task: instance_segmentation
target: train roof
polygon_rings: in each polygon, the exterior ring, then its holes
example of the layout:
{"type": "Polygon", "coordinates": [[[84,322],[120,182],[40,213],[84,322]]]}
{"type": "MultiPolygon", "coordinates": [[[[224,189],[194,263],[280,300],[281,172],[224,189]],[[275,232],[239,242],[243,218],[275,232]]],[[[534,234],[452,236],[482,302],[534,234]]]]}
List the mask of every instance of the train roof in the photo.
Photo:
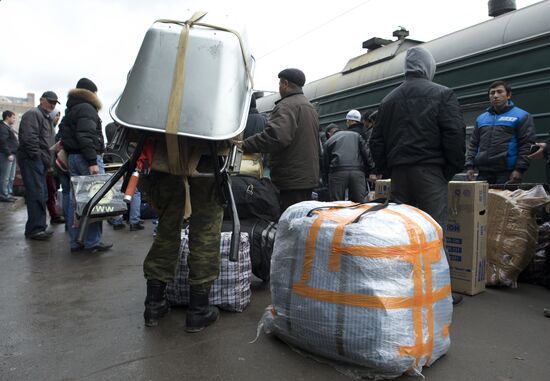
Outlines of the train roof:
{"type": "MultiPolygon", "coordinates": [[[[538,37],[550,33],[548,25],[548,17],[550,13],[550,0],[546,0],[527,7],[501,15],[486,21],[423,43],[419,41],[406,38],[401,38],[377,49],[370,50],[366,53],[350,60],[342,71],[304,85],[304,93],[310,100],[315,101],[341,91],[403,75],[404,69],[405,52],[409,47],[420,45],[431,52],[439,66],[443,65],[510,44],[538,37]]],[[[259,110],[264,112],[272,110],[275,101],[280,98],[278,94],[273,94],[257,100],[259,110]]]]}

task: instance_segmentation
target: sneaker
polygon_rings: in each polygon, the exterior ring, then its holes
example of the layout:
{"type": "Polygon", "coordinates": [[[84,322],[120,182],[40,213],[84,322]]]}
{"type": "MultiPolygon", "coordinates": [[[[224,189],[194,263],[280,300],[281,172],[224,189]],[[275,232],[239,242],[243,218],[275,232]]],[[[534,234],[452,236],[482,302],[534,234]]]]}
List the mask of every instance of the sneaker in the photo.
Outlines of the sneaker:
{"type": "Polygon", "coordinates": [[[114,224],[113,226],[113,230],[121,230],[125,228],[127,226],[123,223],[119,223],[121,224],[114,224]]]}
{"type": "Polygon", "coordinates": [[[14,199],[10,198],[6,198],[2,197],[1,199],[0,197],[0,202],[9,203],[14,203],[15,201],[14,199]]]}
{"type": "Polygon", "coordinates": [[[18,198],[11,195],[9,195],[8,198],[9,199],[13,201],[14,202],[18,200],[18,198]]]}
{"type": "Polygon", "coordinates": [[[40,240],[42,241],[47,240],[51,238],[52,234],[49,234],[45,231],[40,231],[33,234],[29,235],[29,238],[35,240],[40,240]]]}
{"type": "Polygon", "coordinates": [[[543,312],[544,316],[548,318],[550,318],[550,308],[545,308],[543,312]]]}
{"type": "Polygon", "coordinates": [[[53,224],[61,224],[65,223],[65,218],[62,216],[55,216],[57,217],[52,217],[50,221],[52,225],[53,224]]]}
{"type": "Polygon", "coordinates": [[[134,231],[141,230],[145,229],[145,228],[142,224],[138,223],[136,224],[130,224],[130,231],[134,231]]]}

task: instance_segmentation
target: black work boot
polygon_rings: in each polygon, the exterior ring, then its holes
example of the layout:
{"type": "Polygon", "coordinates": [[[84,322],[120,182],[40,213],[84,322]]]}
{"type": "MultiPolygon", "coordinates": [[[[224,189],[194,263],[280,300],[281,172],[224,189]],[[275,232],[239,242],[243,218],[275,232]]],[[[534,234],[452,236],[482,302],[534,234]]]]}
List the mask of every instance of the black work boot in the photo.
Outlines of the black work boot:
{"type": "Polygon", "coordinates": [[[159,319],[165,315],[169,310],[169,306],[165,296],[166,283],[159,280],[154,279],[152,280],[147,280],[147,295],[145,301],[145,309],[144,314],[145,326],[150,327],[159,325],[159,319]]]}
{"type": "Polygon", "coordinates": [[[461,304],[463,301],[463,296],[456,293],[452,293],[452,304],[455,306],[461,304]]]}
{"type": "Polygon", "coordinates": [[[219,311],[217,307],[211,306],[209,304],[209,297],[210,287],[206,288],[198,288],[190,286],[190,301],[186,316],[186,331],[189,333],[194,333],[202,331],[204,328],[218,320],[219,316],[219,311]]]}

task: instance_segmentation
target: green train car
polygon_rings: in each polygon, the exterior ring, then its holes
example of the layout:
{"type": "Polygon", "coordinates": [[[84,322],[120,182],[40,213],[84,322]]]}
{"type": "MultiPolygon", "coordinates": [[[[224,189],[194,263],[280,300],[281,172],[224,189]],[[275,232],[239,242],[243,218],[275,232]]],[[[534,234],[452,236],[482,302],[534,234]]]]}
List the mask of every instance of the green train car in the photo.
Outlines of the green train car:
{"type": "MultiPolygon", "coordinates": [[[[409,47],[420,45],[431,52],[438,64],[434,81],[452,88],[460,101],[467,128],[467,140],[478,116],[489,106],[487,90],[491,82],[503,78],[512,85],[514,103],[531,113],[534,117],[538,141],[546,140],[550,127],[550,22],[550,0],[546,0],[521,9],[505,13],[490,20],[427,42],[423,42],[407,38],[409,32],[403,29],[394,32],[395,41],[373,38],[364,42],[363,47],[368,49],[367,53],[351,59],[342,71],[307,84],[303,92],[318,109],[322,129],[331,122],[343,126],[347,111],[353,108],[361,111],[376,109],[383,97],[404,80],[403,71],[405,52],[409,47]]],[[[525,174],[524,182],[547,182],[545,162],[536,160],[525,174]]],[[[258,99],[258,109],[262,112],[270,112],[279,96],[274,94],[258,99]]]]}

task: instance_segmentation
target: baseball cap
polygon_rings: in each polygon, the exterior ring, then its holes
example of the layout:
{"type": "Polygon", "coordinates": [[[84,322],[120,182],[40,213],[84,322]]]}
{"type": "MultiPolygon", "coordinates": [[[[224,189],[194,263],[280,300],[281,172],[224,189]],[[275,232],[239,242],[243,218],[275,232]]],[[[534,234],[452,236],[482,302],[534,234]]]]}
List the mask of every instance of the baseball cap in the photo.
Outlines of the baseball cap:
{"type": "Polygon", "coordinates": [[[354,121],[361,122],[361,115],[359,111],[354,109],[353,109],[349,111],[346,116],[346,120],[350,120],[354,121]]]}
{"type": "Polygon", "coordinates": [[[41,98],[44,98],[48,100],[49,101],[55,102],[59,104],[58,97],[55,92],[51,91],[47,91],[42,94],[41,98]]]}

